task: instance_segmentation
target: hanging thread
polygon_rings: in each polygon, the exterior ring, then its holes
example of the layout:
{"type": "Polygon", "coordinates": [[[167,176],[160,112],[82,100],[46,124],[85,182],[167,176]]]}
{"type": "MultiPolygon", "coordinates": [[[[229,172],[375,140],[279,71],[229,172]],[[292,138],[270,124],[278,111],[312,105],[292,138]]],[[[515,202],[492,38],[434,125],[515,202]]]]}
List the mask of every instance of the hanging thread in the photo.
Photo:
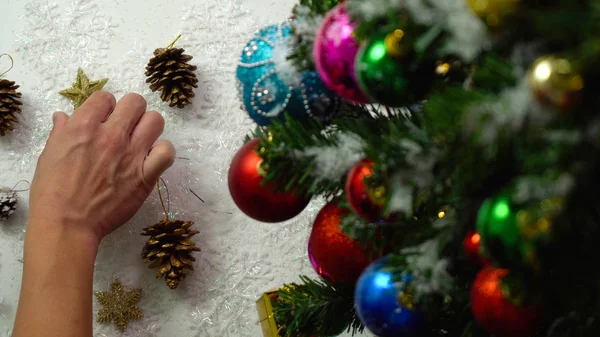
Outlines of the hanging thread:
{"type": "Polygon", "coordinates": [[[1,74],[0,73],[0,77],[1,77],[7,73],[12,69],[14,65],[14,61],[13,57],[10,54],[6,53],[2,53],[4,54],[0,54],[0,58],[2,58],[4,56],[8,56],[11,61],[11,65],[10,68],[1,74]]]}
{"type": "Polygon", "coordinates": [[[177,41],[181,38],[182,34],[179,34],[175,39],[175,40],[168,45],[165,49],[166,50],[167,50],[173,47],[177,41]]]}
{"type": "Polygon", "coordinates": [[[25,180],[21,180],[17,182],[12,189],[13,192],[23,192],[28,191],[31,187],[31,185],[29,181],[25,180]],[[26,189],[16,190],[16,188],[20,183],[24,183],[23,182],[28,184],[28,187],[26,189]]]}
{"type": "Polygon", "coordinates": [[[157,182],[157,189],[160,201],[164,211],[165,215],[167,221],[169,221],[170,205],[170,198],[168,188],[165,182],[161,176],[157,182]],[[167,196],[167,206],[165,206],[165,205],[162,194],[160,184],[161,180],[165,188],[167,196]]]}

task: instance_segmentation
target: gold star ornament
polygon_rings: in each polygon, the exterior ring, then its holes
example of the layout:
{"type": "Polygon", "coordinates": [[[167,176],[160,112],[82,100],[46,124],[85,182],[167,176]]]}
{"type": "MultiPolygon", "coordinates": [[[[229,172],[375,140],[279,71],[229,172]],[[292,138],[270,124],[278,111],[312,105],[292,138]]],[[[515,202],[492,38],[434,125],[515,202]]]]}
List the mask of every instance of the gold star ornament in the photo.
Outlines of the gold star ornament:
{"type": "Polygon", "coordinates": [[[72,87],[61,91],[58,93],[74,102],[73,103],[75,109],[79,108],[89,97],[92,93],[101,90],[108,81],[110,79],[106,78],[95,81],[90,81],[86,74],[79,67],[76,80],[72,87]]]}
{"type": "Polygon", "coordinates": [[[138,288],[125,291],[123,284],[119,280],[115,280],[111,283],[109,291],[99,291],[95,293],[96,298],[103,308],[99,310],[97,317],[97,322],[105,324],[113,322],[121,332],[125,331],[130,321],[141,319],[144,315],[142,310],[137,305],[141,298],[141,289],[138,288]]]}

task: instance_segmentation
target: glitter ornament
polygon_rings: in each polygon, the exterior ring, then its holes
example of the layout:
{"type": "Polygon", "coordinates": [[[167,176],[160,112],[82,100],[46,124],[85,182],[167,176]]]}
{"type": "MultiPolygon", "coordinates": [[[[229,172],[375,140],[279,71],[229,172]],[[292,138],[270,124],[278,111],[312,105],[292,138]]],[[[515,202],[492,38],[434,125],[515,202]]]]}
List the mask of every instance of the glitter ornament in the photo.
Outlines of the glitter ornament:
{"type": "Polygon", "coordinates": [[[374,163],[368,159],[363,159],[354,166],[348,174],[345,186],[345,194],[348,201],[354,211],[362,217],[370,221],[374,221],[379,220],[383,212],[383,205],[385,201],[385,188],[382,186],[369,186],[365,180],[372,176],[374,163]]]}
{"type": "Polygon", "coordinates": [[[473,284],[470,297],[471,303],[471,308],[474,316],[478,323],[482,326],[491,334],[498,337],[528,337],[533,335],[541,323],[542,317],[541,307],[537,304],[530,304],[526,306],[517,306],[509,301],[506,297],[503,291],[502,279],[509,274],[508,270],[489,267],[479,272],[473,284]]]}
{"type": "Polygon", "coordinates": [[[354,284],[362,272],[369,264],[372,260],[367,252],[361,244],[343,233],[340,227],[342,217],[347,214],[347,211],[338,206],[334,200],[325,206],[318,214],[314,222],[308,245],[308,252],[309,258],[314,269],[321,277],[328,279],[336,283],[343,283],[354,284]]]}
{"type": "Polygon", "coordinates": [[[347,13],[345,4],[340,4],[330,11],[323,21],[316,35],[313,51],[313,57],[318,72],[321,78],[326,85],[337,94],[342,97],[354,102],[364,104],[368,103],[368,99],[361,91],[356,79],[355,68],[355,61],[359,48],[359,44],[354,38],[353,33],[355,26],[351,21],[351,16],[347,13]]]}
{"type": "Polygon", "coordinates": [[[283,120],[286,113],[298,120],[305,120],[312,118],[323,121],[328,120],[340,110],[340,99],[331,91],[325,85],[315,71],[305,71],[298,74],[291,64],[275,64],[275,62],[286,62],[287,55],[283,55],[289,49],[287,44],[291,33],[290,21],[286,21],[277,25],[268,26],[259,31],[247,44],[243,50],[236,73],[240,97],[248,114],[256,123],[262,126],[269,125],[273,119],[283,120]]]}
{"type": "Polygon", "coordinates": [[[95,295],[98,301],[103,307],[98,313],[96,322],[105,324],[112,323],[123,333],[131,320],[138,320],[144,317],[143,310],[137,306],[141,299],[142,293],[141,289],[137,288],[125,291],[123,284],[119,280],[115,280],[111,283],[109,291],[96,291],[95,295]]]}
{"type": "Polygon", "coordinates": [[[263,176],[264,172],[261,166],[262,159],[257,152],[260,139],[256,138],[243,146],[233,158],[229,169],[228,178],[228,184],[230,193],[235,203],[245,214],[254,219],[259,221],[272,223],[286,221],[296,216],[306,207],[310,199],[301,197],[292,192],[274,192],[275,186],[270,183],[263,186],[264,177],[263,176]]]}
{"type": "Polygon", "coordinates": [[[106,78],[99,80],[91,81],[81,68],[78,68],[77,77],[71,88],[65,89],[58,93],[72,101],[75,109],[79,108],[94,92],[102,90],[103,88],[110,79],[106,78]]]}
{"type": "Polygon", "coordinates": [[[12,189],[7,187],[3,187],[5,188],[0,189],[0,221],[7,220],[15,211],[18,204],[17,193],[12,189]]]}
{"type": "Polygon", "coordinates": [[[432,85],[435,74],[433,67],[425,66],[415,70],[410,70],[413,56],[412,46],[402,29],[397,29],[389,33],[377,34],[370,40],[363,43],[357,56],[355,68],[358,81],[361,89],[372,101],[393,107],[399,107],[412,104],[420,100],[432,85]]]}
{"type": "Polygon", "coordinates": [[[485,201],[479,209],[477,217],[477,231],[480,235],[483,250],[485,255],[501,266],[514,269],[526,267],[538,267],[537,252],[549,243],[552,220],[562,211],[562,198],[545,199],[538,203],[530,202],[524,206],[512,202],[513,190],[509,189],[485,201]]]}
{"type": "MultiPolygon", "coordinates": [[[[372,263],[362,274],[357,283],[355,291],[355,305],[356,311],[362,323],[375,335],[381,337],[414,337],[423,335],[422,327],[424,320],[423,313],[415,309],[410,296],[403,296],[393,280],[393,274],[387,268],[389,262],[388,258],[384,257],[372,263]]],[[[402,279],[403,283],[410,283],[411,279],[410,275],[404,275],[402,279]]]]}
{"type": "Polygon", "coordinates": [[[477,231],[480,235],[487,254],[502,266],[507,267],[517,267],[523,265],[525,261],[526,249],[525,243],[517,225],[516,217],[517,211],[510,201],[510,194],[504,193],[487,200],[483,203],[478,213],[477,220],[477,231]]]}
{"type": "Polygon", "coordinates": [[[528,73],[528,83],[530,88],[538,101],[543,104],[556,108],[564,110],[568,109],[580,101],[584,85],[584,81],[580,73],[576,70],[576,66],[568,59],[550,55],[541,57],[533,64],[528,73]]]}

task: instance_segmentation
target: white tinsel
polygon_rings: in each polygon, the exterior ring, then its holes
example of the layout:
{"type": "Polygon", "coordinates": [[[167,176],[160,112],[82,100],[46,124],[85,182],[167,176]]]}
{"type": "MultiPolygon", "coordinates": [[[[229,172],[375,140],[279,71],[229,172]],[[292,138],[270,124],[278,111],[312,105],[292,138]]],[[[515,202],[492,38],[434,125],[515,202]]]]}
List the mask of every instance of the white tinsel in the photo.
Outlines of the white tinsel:
{"type": "Polygon", "coordinates": [[[364,141],[357,135],[350,133],[341,133],[338,138],[337,146],[321,147],[310,147],[302,151],[296,151],[295,155],[300,158],[311,157],[315,158],[316,168],[313,174],[317,181],[328,180],[337,180],[340,176],[344,176],[352,167],[364,157],[364,141]]]}
{"type": "Polygon", "coordinates": [[[447,270],[449,263],[448,259],[442,258],[439,244],[437,240],[433,239],[414,247],[404,249],[402,253],[410,253],[415,254],[407,256],[407,262],[411,273],[413,277],[411,284],[415,289],[417,299],[423,295],[434,293],[446,293],[451,290],[453,281],[447,270]]]}

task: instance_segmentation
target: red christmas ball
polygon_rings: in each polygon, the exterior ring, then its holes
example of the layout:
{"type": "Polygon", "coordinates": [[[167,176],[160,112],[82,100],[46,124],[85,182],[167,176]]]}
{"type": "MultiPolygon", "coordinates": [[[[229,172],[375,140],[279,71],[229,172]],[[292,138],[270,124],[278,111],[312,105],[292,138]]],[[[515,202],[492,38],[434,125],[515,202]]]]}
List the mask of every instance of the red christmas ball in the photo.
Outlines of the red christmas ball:
{"type": "Polygon", "coordinates": [[[228,178],[229,191],[235,203],[245,214],[254,219],[263,222],[273,223],[288,220],[299,214],[307,205],[310,199],[300,197],[292,192],[274,192],[275,187],[272,183],[262,186],[264,178],[261,174],[260,166],[262,159],[256,151],[260,140],[257,138],[244,145],[236,154],[233,158],[229,169],[228,178]]]}
{"type": "Polygon", "coordinates": [[[376,221],[380,219],[383,212],[383,192],[381,188],[366,185],[365,179],[372,176],[374,164],[370,159],[363,159],[354,166],[350,171],[347,177],[345,188],[346,197],[353,210],[362,217],[370,221],[376,221]]]}
{"type": "Polygon", "coordinates": [[[502,290],[502,279],[508,275],[509,271],[506,269],[500,269],[491,267],[487,267],[479,272],[473,284],[471,291],[471,306],[474,317],[489,333],[499,337],[531,337],[541,323],[542,318],[541,309],[538,304],[532,304],[527,306],[519,307],[510,302],[505,296],[502,290]]]}
{"type": "Polygon", "coordinates": [[[322,277],[337,283],[346,283],[353,284],[357,281],[363,270],[377,257],[371,257],[360,243],[352,239],[342,232],[340,227],[341,223],[341,218],[349,212],[341,208],[334,201],[327,204],[318,214],[315,220],[309,240],[308,245],[308,254],[312,265],[316,272],[322,277]]]}

